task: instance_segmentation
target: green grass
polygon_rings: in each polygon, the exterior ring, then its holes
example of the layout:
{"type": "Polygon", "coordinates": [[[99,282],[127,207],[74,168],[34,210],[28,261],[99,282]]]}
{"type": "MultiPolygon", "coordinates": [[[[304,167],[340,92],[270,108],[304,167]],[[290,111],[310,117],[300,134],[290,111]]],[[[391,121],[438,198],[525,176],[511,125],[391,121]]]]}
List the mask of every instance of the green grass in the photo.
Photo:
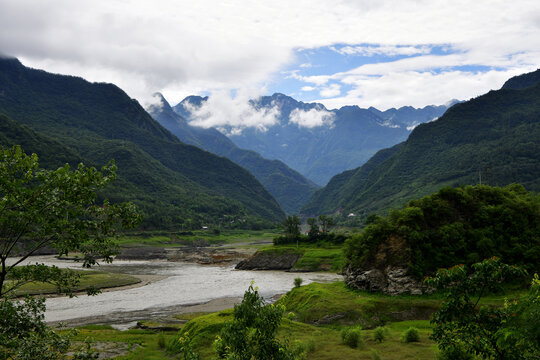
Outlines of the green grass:
{"type": "MultiPolygon", "coordinates": [[[[373,350],[383,359],[436,359],[437,345],[430,340],[431,326],[428,319],[397,321],[393,318],[396,313],[410,311],[414,309],[435,310],[443,297],[439,294],[419,296],[406,295],[398,296],[390,296],[347,289],[342,282],[320,284],[314,283],[293,289],[277,303],[287,306],[287,311],[278,332],[278,337],[293,346],[312,344],[307,359],[321,360],[340,359],[371,359],[373,350]],[[342,329],[361,325],[362,329],[363,345],[356,349],[351,348],[343,343],[341,336],[342,329]],[[401,340],[403,333],[411,327],[417,328],[420,336],[419,342],[405,343],[401,340]],[[384,337],[382,343],[374,340],[375,326],[384,324],[384,337]],[[322,318],[330,319],[336,315],[345,315],[323,324],[319,323],[322,318]],[[298,321],[292,320],[287,316],[290,311],[295,312],[298,321]]],[[[158,333],[154,331],[142,330],[116,331],[107,326],[91,325],[79,329],[78,340],[88,339],[92,341],[119,342],[141,345],[129,353],[116,359],[170,359],[179,358],[167,354],[158,345],[158,333]]],[[[179,332],[162,332],[166,342],[186,331],[193,342],[194,349],[201,354],[202,359],[211,359],[215,357],[213,342],[227,321],[232,320],[232,309],[214,313],[198,313],[180,314],[174,317],[188,321],[179,332]]],[[[486,297],[483,303],[501,307],[506,296],[510,299],[521,295],[521,290],[513,290],[506,295],[494,295],[486,297]]],[[[412,317],[423,314],[411,312],[412,317]]]]}
{"type": "Polygon", "coordinates": [[[427,319],[431,313],[438,307],[440,300],[435,297],[402,295],[398,296],[388,296],[353,290],[346,287],[343,281],[325,284],[315,283],[293,289],[277,302],[286,307],[288,312],[294,312],[298,320],[309,323],[338,324],[359,324],[365,327],[374,327],[387,322],[405,319],[416,318],[427,319]]]}
{"type": "Polygon", "coordinates": [[[191,231],[192,235],[187,232],[171,232],[165,231],[143,232],[126,235],[119,237],[118,241],[121,246],[136,245],[142,245],[161,246],[166,247],[188,245],[194,242],[203,239],[211,245],[222,244],[246,243],[264,241],[270,241],[279,234],[273,230],[222,230],[218,235],[211,229],[206,230],[197,230],[191,231]]]}
{"type": "MultiPolygon", "coordinates": [[[[372,349],[376,350],[383,359],[435,359],[436,344],[429,339],[430,328],[429,321],[409,321],[387,324],[387,335],[383,343],[378,343],[373,340],[373,330],[362,330],[362,336],[364,340],[364,345],[357,349],[353,349],[342,343],[340,332],[341,327],[317,326],[289,320],[284,318],[278,333],[279,338],[287,341],[291,345],[300,342],[304,344],[313,343],[315,348],[308,354],[307,359],[371,359],[371,353],[372,349]],[[411,344],[404,344],[400,339],[402,333],[411,326],[418,328],[420,333],[420,342],[411,344]]],[[[191,320],[183,328],[182,333],[187,331],[192,339],[195,350],[199,352],[203,359],[212,359],[215,355],[212,343],[226,322],[232,318],[230,310],[222,312],[201,316],[191,320]]]]}
{"type": "MultiPolygon", "coordinates": [[[[139,278],[125,274],[100,272],[101,271],[92,271],[74,270],[81,274],[79,285],[72,290],[76,292],[85,290],[90,287],[101,289],[136,284],[141,281],[139,278]]],[[[39,282],[32,282],[23,285],[14,291],[16,296],[33,295],[53,294],[57,293],[57,289],[55,285],[49,283],[39,282]]],[[[5,284],[9,287],[10,280],[5,284]]]]}
{"type": "Polygon", "coordinates": [[[83,341],[87,340],[91,343],[99,342],[118,343],[122,343],[132,345],[132,350],[123,356],[113,357],[117,360],[151,360],[174,359],[177,357],[167,355],[164,350],[159,347],[158,342],[158,337],[162,334],[167,342],[176,336],[176,332],[163,332],[159,333],[148,330],[135,330],[119,331],[106,326],[92,325],[78,328],[78,333],[73,341],[83,341]]]}
{"type": "Polygon", "coordinates": [[[293,270],[302,271],[325,271],[340,272],[345,263],[345,256],[341,247],[337,247],[335,248],[310,248],[306,249],[301,259],[297,262],[293,268],[293,270]]]}
{"type": "Polygon", "coordinates": [[[276,256],[288,253],[301,254],[302,256],[291,270],[296,271],[323,271],[340,272],[345,263],[345,257],[342,246],[330,245],[321,246],[300,244],[298,247],[294,245],[275,245],[263,247],[259,251],[276,255],[276,256]]]}

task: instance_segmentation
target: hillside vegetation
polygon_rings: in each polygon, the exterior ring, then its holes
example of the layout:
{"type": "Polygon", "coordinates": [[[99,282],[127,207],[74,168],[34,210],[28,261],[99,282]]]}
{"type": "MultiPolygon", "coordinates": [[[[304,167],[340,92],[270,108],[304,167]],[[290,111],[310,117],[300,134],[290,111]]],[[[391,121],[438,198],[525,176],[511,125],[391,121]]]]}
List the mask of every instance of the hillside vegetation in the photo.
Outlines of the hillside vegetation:
{"type": "Polygon", "coordinates": [[[527,190],[540,191],[540,85],[536,80],[540,71],[521,76],[518,80],[510,80],[508,85],[497,91],[493,91],[472,100],[454,105],[439,120],[417,126],[405,142],[387,150],[382,150],[361,167],[335,176],[326,187],[316,192],[311,201],[302,210],[307,216],[325,213],[359,214],[365,216],[372,212],[385,212],[411,199],[438,191],[441,187],[481,183],[500,186],[521,182],[527,190]]]}
{"type": "Polygon", "coordinates": [[[411,200],[400,210],[393,210],[388,217],[371,216],[369,225],[361,233],[346,241],[346,255],[349,266],[364,269],[378,268],[383,269],[389,266],[408,266],[416,277],[421,278],[434,273],[437,269],[449,267],[459,264],[470,264],[495,256],[499,257],[504,263],[518,265],[532,272],[540,271],[540,195],[525,191],[521,185],[514,184],[504,188],[484,186],[469,186],[457,188],[444,188],[436,193],[417,200],[411,200]]]}
{"type": "Polygon", "coordinates": [[[43,163],[55,167],[60,162],[83,161],[88,164],[101,166],[114,159],[119,169],[117,183],[103,195],[114,201],[132,201],[140,207],[144,214],[146,227],[168,227],[177,226],[196,227],[205,222],[246,223],[255,218],[278,222],[285,214],[274,199],[249,172],[230,161],[181,142],[172,134],[151,118],[138,103],[112,84],[90,83],[80,78],[52,74],[37,70],[26,68],[17,59],[0,59],[0,112],[25,127],[18,127],[3,117],[2,146],[9,146],[15,141],[30,145],[26,152],[35,151],[43,163]]]}

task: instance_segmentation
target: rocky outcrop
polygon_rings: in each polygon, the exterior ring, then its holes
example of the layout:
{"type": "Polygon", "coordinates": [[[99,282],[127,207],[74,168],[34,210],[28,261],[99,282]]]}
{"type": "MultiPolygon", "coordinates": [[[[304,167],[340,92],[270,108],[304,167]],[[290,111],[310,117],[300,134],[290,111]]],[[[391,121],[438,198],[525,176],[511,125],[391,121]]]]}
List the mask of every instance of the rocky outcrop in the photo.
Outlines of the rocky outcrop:
{"type": "Polygon", "coordinates": [[[409,274],[409,270],[405,267],[397,267],[387,266],[384,270],[374,269],[364,270],[347,266],[344,271],[345,279],[347,286],[362,290],[374,292],[382,292],[386,294],[393,295],[403,294],[407,293],[416,295],[421,294],[427,290],[424,284],[419,280],[409,274]]]}
{"type": "Polygon", "coordinates": [[[236,267],[236,269],[243,270],[290,270],[302,256],[300,253],[288,252],[283,253],[268,251],[259,251],[249,258],[239,262],[236,267]]]}

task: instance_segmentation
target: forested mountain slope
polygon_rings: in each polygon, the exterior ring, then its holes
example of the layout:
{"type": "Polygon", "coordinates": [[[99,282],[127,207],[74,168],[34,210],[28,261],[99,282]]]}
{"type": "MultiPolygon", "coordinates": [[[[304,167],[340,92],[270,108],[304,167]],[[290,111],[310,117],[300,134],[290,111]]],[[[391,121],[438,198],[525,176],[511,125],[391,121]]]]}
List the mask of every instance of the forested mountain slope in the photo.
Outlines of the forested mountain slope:
{"type": "MultiPolygon", "coordinates": [[[[1,58],[0,63],[0,112],[21,124],[56,141],[78,156],[94,164],[104,164],[113,158],[119,168],[119,185],[109,194],[115,200],[132,200],[141,207],[146,216],[146,226],[178,226],[185,222],[191,224],[218,220],[224,216],[235,218],[251,216],[278,222],[285,215],[274,199],[250,173],[232,162],[182,142],[148,115],[136,100],[131,99],[120,89],[112,84],[90,83],[80,78],[53,74],[24,67],[18,60],[1,58]]],[[[50,161],[47,155],[42,155],[43,161],[50,161]]]]}
{"type": "Polygon", "coordinates": [[[444,186],[482,183],[501,186],[513,183],[521,183],[529,190],[540,192],[540,84],[532,79],[538,79],[539,70],[510,80],[502,89],[453,106],[439,120],[417,126],[406,141],[394,148],[381,151],[360,168],[335,176],[326,187],[318,191],[310,202],[302,209],[305,214],[333,213],[337,212],[363,214],[385,210],[402,204],[407,200],[432,193],[444,186]]]}

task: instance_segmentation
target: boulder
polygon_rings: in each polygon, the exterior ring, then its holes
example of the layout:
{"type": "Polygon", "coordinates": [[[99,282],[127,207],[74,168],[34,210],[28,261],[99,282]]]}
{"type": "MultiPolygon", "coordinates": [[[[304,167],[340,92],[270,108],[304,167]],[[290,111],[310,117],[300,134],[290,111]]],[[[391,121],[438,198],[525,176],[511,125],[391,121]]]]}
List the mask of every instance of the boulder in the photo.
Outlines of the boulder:
{"type": "Polygon", "coordinates": [[[374,292],[380,292],[391,295],[406,294],[421,294],[427,290],[424,284],[419,280],[410,275],[408,268],[387,266],[384,270],[374,269],[364,270],[347,266],[344,271],[345,279],[345,283],[350,287],[362,290],[374,292]]]}

